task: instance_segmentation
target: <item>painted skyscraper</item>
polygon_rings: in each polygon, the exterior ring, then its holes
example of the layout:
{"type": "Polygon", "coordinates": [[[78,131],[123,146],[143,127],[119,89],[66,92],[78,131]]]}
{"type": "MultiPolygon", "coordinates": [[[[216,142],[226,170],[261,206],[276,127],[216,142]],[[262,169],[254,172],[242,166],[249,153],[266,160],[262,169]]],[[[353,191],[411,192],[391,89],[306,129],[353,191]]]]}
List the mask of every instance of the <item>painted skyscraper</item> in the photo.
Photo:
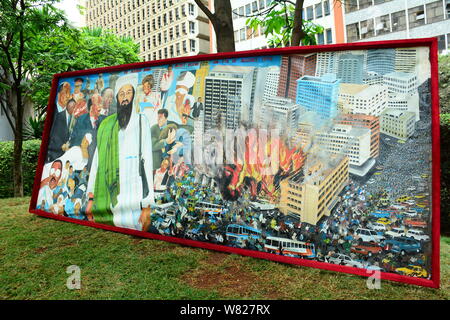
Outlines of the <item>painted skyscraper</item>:
{"type": "Polygon", "coordinates": [[[372,72],[381,75],[387,74],[395,71],[395,59],[396,55],[395,49],[391,48],[387,49],[382,49],[368,50],[367,69],[368,72],[372,72]]]}
{"type": "Polygon", "coordinates": [[[322,118],[332,118],[336,116],[340,80],[336,78],[334,74],[327,74],[321,77],[304,76],[297,81],[297,92],[296,103],[310,111],[314,111],[322,118]]]}
{"type": "Polygon", "coordinates": [[[346,53],[348,54],[343,54],[339,56],[338,63],[338,68],[337,77],[344,83],[353,83],[362,84],[364,77],[364,54],[356,54],[346,53]]]}
{"type": "Polygon", "coordinates": [[[314,76],[315,74],[317,54],[306,54],[304,55],[290,55],[282,56],[282,60],[281,64],[279,80],[278,91],[278,96],[286,97],[296,101],[297,91],[297,80],[305,75],[314,76]]]}

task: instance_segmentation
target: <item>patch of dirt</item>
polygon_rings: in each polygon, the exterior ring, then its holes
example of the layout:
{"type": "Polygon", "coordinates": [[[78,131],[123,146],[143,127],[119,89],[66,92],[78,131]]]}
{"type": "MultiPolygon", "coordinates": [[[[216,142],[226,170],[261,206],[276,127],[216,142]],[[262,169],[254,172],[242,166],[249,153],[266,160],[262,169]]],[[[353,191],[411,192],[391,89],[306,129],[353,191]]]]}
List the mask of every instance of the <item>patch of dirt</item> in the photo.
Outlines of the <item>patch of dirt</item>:
{"type": "Polygon", "coordinates": [[[209,290],[214,290],[224,297],[245,297],[259,295],[266,299],[280,299],[282,295],[277,289],[270,286],[267,282],[267,273],[257,274],[241,263],[235,260],[233,261],[227,260],[228,254],[215,252],[211,252],[206,259],[200,262],[198,267],[182,276],[181,280],[190,286],[198,289],[209,290]]]}
{"type": "Polygon", "coordinates": [[[48,248],[46,247],[38,247],[40,248],[36,248],[34,251],[37,253],[42,253],[48,250],[48,248]]]}

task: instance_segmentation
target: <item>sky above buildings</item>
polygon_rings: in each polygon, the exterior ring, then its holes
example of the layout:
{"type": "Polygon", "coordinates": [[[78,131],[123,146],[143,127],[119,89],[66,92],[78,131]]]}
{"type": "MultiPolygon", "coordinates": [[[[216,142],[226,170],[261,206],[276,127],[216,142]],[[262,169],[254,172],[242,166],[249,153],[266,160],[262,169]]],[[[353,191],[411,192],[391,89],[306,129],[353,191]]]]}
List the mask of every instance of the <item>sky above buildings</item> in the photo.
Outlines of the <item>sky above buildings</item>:
{"type": "Polygon", "coordinates": [[[83,27],[85,24],[85,16],[81,15],[77,7],[77,4],[81,1],[77,0],[62,0],[60,3],[56,4],[56,7],[65,11],[67,17],[72,24],[76,27],[83,27]]]}

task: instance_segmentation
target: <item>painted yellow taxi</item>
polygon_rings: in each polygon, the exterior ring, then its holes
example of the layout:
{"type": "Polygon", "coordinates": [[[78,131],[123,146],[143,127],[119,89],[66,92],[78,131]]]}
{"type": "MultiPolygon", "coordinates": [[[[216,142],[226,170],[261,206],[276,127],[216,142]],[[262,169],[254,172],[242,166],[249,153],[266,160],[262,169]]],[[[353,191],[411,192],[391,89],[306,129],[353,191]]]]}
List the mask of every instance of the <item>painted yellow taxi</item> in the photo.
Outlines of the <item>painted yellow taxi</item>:
{"type": "Polygon", "coordinates": [[[385,218],[381,218],[379,219],[375,222],[383,224],[384,225],[388,225],[392,223],[389,219],[385,218]]]}
{"type": "Polygon", "coordinates": [[[409,267],[396,268],[395,271],[400,274],[410,276],[421,277],[426,278],[428,275],[427,271],[425,269],[420,266],[412,265],[407,266],[409,267]]]}

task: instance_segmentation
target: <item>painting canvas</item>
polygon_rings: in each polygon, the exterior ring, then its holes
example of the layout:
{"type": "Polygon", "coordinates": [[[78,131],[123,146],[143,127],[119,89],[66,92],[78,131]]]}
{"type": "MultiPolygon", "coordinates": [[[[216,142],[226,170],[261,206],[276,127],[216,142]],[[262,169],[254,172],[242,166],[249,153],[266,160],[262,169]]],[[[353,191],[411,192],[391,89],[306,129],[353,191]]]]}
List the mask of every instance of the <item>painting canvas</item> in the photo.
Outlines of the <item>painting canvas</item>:
{"type": "Polygon", "coordinates": [[[387,279],[434,286],[439,276],[438,260],[434,259],[436,250],[433,208],[433,181],[432,118],[439,117],[433,104],[431,46],[428,42],[397,46],[395,41],[383,47],[367,44],[348,46],[311,47],[182,58],[55,75],[31,208],[32,212],[59,219],[164,240],[291,263],[370,276],[377,272],[387,279]]]}

